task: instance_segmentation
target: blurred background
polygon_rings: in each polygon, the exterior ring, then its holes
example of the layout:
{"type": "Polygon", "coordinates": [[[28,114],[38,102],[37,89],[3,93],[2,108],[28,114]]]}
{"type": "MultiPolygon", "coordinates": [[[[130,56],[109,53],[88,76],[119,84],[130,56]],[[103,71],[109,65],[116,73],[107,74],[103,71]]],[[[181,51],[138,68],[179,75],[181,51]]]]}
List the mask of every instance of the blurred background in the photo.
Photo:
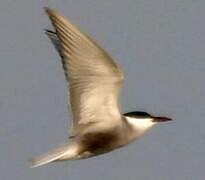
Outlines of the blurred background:
{"type": "Polygon", "coordinates": [[[205,154],[205,24],[204,0],[84,0],[41,0],[36,1],[26,0],[8,1],[0,1],[0,121],[0,174],[2,180],[46,180],[81,179],[88,180],[92,179],[99,180],[112,179],[125,180],[202,180],[205,176],[204,170],[205,154]],[[51,164],[30,170],[28,159],[51,149],[66,140],[68,136],[69,122],[71,118],[67,108],[67,89],[60,58],[44,32],[45,28],[51,29],[52,27],[43,9],[44,5],[54,9],[68,18],[99,43],[120,65],[124,72],[126,80],[123,87],[121,99],[121,106],[122,112],[137,110],[142,110],[159,115],[164,115],[174,118],[173,122],[156,126],[147,133],[138,141],[126,147],[105,155],[90,159],[79,161],[70,161],[51,164]]]}

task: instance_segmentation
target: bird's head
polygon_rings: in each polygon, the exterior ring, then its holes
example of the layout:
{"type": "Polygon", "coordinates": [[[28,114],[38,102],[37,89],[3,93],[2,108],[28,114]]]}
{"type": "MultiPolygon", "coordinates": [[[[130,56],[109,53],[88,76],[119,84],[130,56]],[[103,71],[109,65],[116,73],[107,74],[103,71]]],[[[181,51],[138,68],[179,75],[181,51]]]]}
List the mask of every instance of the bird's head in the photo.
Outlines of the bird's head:
{"type": "Polygon", "coordinates": [[[153,126],[153,125],[163,122],[171,121],[172,119],[167,117],[161,116],[155,116],[148,114],[150,113],[140,111],[137,111],[133,112],[125,113],[124,115],[126,118],[128,123],[132,126],[138,129],[146,130],[153,126]]]}

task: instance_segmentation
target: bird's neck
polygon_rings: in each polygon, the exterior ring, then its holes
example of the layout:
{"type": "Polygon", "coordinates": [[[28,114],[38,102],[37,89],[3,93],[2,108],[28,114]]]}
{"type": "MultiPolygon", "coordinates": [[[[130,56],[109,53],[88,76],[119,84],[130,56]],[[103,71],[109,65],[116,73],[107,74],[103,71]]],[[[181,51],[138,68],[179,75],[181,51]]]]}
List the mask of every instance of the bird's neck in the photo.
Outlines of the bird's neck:
{"type": "Polygon", "coordinates": [[[140,119],[133,117],[127,117],[129,116],[125,117],[127,122],[133,130],[134,132],[135,130],[137,134],[141,134],[145,132],[152,127],[155,123],[151,121],[153,120],[151,118],[147,118],[143,119],[139,118],[140,119]]]}

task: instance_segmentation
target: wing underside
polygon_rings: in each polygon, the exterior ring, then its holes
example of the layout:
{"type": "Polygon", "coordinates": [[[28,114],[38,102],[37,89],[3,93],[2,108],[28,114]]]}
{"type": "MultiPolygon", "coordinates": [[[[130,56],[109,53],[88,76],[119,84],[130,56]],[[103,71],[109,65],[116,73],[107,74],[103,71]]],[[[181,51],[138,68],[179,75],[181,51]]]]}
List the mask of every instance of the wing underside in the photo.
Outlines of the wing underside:
{"type": "Polygon", "coordinates": [[[57,32],[46,31],[54,37],[51,39],[60,55],[62,59],[64,69],[66,77],[69,82],[70,102],[73,115],[73,134],[76,134],[89,124],[98,122],[109,121],[115,122],[115,120],[120,119],[120,114],[118,106],[118,95],[123,79],[122,73],[120,69],[107,53],[92,40],[88,36],[84,34],[67,20],[56,12],[50,9],[46,8],[46,11],[56,31],[57,32]]]}

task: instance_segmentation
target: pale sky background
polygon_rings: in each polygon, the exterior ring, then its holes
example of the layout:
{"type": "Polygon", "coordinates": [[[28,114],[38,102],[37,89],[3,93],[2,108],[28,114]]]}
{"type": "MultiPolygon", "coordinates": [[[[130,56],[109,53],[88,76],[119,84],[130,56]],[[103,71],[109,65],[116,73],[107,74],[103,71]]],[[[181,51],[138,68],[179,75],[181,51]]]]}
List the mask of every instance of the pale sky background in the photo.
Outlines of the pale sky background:
{"type": "Polygon", "coordinates": [[[0,1],[0,121],[0,179],[5,180],[92,180],[109,180],[113,179],[120,180],[203,180],[205,176],[205,58],[205,0],[199,0],[54,0],[40,1],[34,0],[0,1]],[[113,58],[120,64],[124,71],[126,79],[121,98],[123,112],[138,110],[144,110],[157,115],[166,115],[173,118],[174,122],[156,126],[139,140],[131,145],[108,154],[87,160],[56,163],[30,170],[28,159],[51,149],[66,140],[68,128],[68,120],[66,92],[66,84],[59,56],[44,33],[44,28],[51,28],[51,25],[43,10],[43,6],[48,6],[57,10],[86,32],[108,51],[113,58]]]}

